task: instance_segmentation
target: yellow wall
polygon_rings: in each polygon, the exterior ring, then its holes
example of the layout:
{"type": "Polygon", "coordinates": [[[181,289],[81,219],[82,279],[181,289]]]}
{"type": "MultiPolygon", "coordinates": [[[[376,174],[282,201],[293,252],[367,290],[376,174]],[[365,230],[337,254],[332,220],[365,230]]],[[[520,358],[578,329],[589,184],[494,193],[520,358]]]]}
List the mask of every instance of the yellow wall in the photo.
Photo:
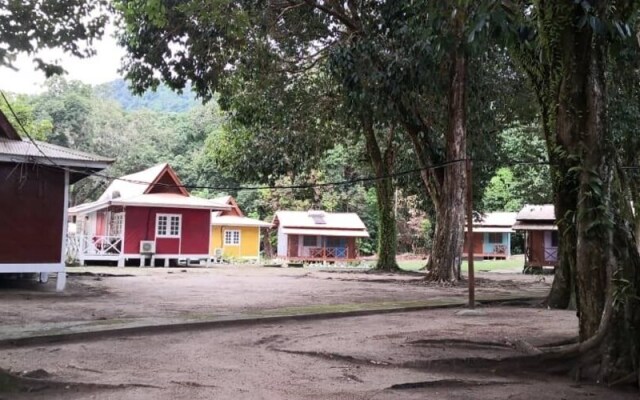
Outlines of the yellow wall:
{"type": "Polygon", "coordinates": [[[211,237],[210,254],[213,255],[216,248],[223,248],[223,257],[246,258],[257,258],[259,255],[259,231],[260,227],[250,227],[212,226],[211,237]],[[224,231],[227,230],[240,230],[240,245],[223,245],[224,231]]]}

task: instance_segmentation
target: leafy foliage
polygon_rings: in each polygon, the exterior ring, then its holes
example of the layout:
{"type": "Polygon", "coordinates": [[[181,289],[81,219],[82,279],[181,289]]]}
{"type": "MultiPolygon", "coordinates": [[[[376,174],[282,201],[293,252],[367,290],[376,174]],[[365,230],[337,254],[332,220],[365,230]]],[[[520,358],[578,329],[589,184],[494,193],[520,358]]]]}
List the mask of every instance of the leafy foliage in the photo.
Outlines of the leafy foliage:
{"type": "MultiPolygon", "coordinates": [[[[0,3],[0,62],[0,66],[12,67],[16,56],[21,53],[32,55],[42,49],[58,48],[67,53],[80,57],[86,57],[94,54],[94,50],[90,47],[93,40],[102,36],[108,19],[107,12],[109,5],[108,0],[60,0],[56,1],[38,0],[30,1],[4,1],[0,3]]],[[[63,69],[58,65],[39,58],[34,58],[35,65],[43,71],[47,77],[62,73],[63,69]]]]}
{"type": "Polygon", "coordinates": [[[11,107],[2,99],[0,99],[0,110],[8,119],[16,129],[21,136],[26,136],[23,130],[20,126],[20,122],[33,139],[45,141],[52,131],[52,123],[48,120],[37,120],[33,105],[29,103],[28,97],[24,95],[6,95],[11,107]],[[17,117],[17,122],[13,112],[17,117]]]}

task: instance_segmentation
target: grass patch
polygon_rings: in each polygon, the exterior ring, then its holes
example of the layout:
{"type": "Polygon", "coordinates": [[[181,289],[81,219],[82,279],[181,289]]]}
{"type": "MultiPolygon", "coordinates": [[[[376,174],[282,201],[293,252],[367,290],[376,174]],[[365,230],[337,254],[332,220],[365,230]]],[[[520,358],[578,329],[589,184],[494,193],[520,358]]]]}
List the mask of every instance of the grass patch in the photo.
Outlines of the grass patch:
{"type": "MultiPolygon", "coordinates": [[[[524,264],[523,256],[519,255],[513,256],[507,260],[481,260],[483,261],[476,260],[474,266],[476,271],[486,271],[509,270],[516,270],[520,272],[524,264]]],[[[422,268],[426,265],[426,260],[402,260],[397,262],[401,269],[408,271],[416,271],[422,268]]],[[[468,270],[468,264],[466,260],[462,262],[462,271],[465,272],[468,270]]]]}

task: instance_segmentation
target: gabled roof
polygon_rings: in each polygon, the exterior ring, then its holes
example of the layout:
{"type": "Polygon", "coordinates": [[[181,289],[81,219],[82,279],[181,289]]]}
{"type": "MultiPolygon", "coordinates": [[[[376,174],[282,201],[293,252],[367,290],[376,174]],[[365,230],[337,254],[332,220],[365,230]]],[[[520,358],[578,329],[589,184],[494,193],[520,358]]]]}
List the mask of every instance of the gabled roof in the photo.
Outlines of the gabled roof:
{"type": "Polygon", "coordinates": [[[237,203],[234,197],[229,195],[225,195],[227,196],[221,196],[213,199],[213,201],[231,206],[233,212],[234,210],[236,214],[236,215],[244,218],[244,214],[237,203]]]}
{"type": "Polygon", "coordinates": [[[191,196],[168,163],[163,163],[139,172],[123,176],[113,181],[97,201],[76,206],[69,209],[69,214],[84,214],[112,206],[133,206],[200,209],[219,210],[231,210],[231,206],[208,199],[191,196]]]}
{"type": "Polygon", "coordinates": [[[229,195],[215,198],[211,201],[229,206],[229,210],[212,212],[211,221],[212,226],[237,226],[262,227],[271,228],[273,224],[259,220],[246,217],[241,210],[234,197],[229,195]]]}
{"type": "MultiPolygon", "coordinates": [[[[473,224],[474,226],[474,232],[485,232],[489,233],[493,232],[497,233],[502,232],[513,232],[512,227],[516,221],[516,212],[491,212],[483,214],[479,220],[474,220],[473,224]]],[[[465,231],[467,231],[467,227],[465,223],[465,231]]]]}
{"type": "Polygon", "coordinates": [[[539,230],[543,231],[550,230],[557,230],[557,227],[555,223],[555,209],[553,205],[525,205],[521,211],[516,215],[516,222],[513,226],[513,230],[539,230]]]}
{"type": "Polygon", "coordinates": [[[278,211],[274,217],[274,225],[280,226],[284,228],[296,228],[322,230],[357,230],[366,232],[366,227],[358,215],[354,213],[328,213],[320,211],[278,211]]]}
{"type": "Polygon", "coordinates": [[[112,182],[99,198],[98,201],[107,200],[118,197],[127,198],[148,193],[153,189],[155,185],[160,185],[158,181],[166,174],[170,176],[174,186],[185,196],[189,195],[174,171],[168,163],[161,163],[141,171],[120,177],[112,182]]]}

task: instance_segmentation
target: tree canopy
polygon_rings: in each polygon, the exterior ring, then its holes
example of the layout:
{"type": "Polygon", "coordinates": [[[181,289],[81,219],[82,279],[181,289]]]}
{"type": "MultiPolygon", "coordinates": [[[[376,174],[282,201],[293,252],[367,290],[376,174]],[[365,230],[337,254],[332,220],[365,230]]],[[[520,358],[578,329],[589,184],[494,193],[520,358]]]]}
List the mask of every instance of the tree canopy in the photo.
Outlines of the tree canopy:
{"type": "MultiPolygon", "coordinates": [[[[85,57],[93,55],[94,51],[91,46],[94,39],[99,38],[104,34],[104,29],[109,17],[107,13],[109,6],[109,0],[68,0],[50,1],[44,0],[22,1],[13,1],[9,0],[1,2],[0,23],[0,66],[14,68],[15,57],[20,54],[34,55],[41,49],[58,49],[78,57],[85,57]]],[[[48,76],[62,73],[63,69],[53,62],[35,56],[34,61],[37,68],[42,70],[48,76]]]]}

